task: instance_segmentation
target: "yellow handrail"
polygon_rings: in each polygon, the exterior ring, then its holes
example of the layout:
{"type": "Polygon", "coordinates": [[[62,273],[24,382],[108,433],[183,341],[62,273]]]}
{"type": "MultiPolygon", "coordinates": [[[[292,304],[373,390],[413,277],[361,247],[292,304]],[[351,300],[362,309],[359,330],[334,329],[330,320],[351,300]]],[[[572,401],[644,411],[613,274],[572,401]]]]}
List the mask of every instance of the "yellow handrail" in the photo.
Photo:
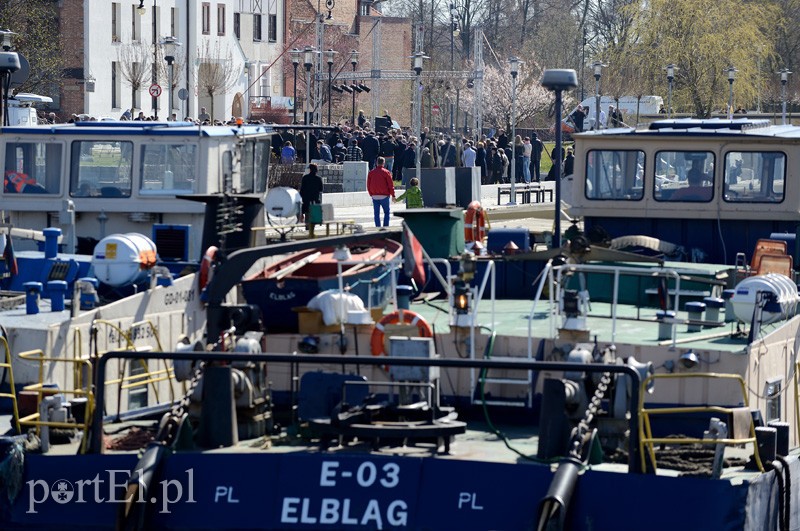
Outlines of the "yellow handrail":
{"type": "Polygon", "coordinates": [[[749,408],[746,383],[740,375],[736,374],[712,373],[670,373],[668,374],[653,374],[642,380],[639,404],[639,430],[641,465],[644,471],[646,467],[646,456],[649,456],[654,472],[657,468],[655,449],[655,444],[717,444],[734,445],[752,443],[754,448],[754,458],[760,471],[765,471],[758,451],[756,439],[754,422],[750,420],[750,437],[741,439],[729,438],[722,439],[680,438],[653,438],[650,420],[651,415],[662,415],[705,412],[727,414],[733,413],[734,409],[720,406],[681,406],[651,409],[645,409],[646,388],[656,379],[676,379],[697,378],[737,380],[741,388],[744,406],[749,408]]]}
{"type": "MultiPolygon", "coordinates": [[[[89,360],[57,358],[45,356],[41,349],[22,352],[17,355],[21,359],[39,361],[39,383],[24,386],[24,390],[38,392],[36,412],[19,419],[19,425],[35,426],[38,434],[42,426],[58,428],[82,428],[86,434],[91,423],[94,406],[94,395],[90,388],[58,389],[58,393],[87,397],[87,404],[83,423],[73,423],[53,421],[44,421],[40,420],[39,408],[44,394],[53,390],[44,386],[44,362],[70,363],[78,367],[79,373],[83,367],[91,371],[91,364],[89,360]]],[[[83,437],[81,444],[81,452],[85,451],[88,437],[83,437]]],[[[81,382],[75,382],[76,386],[81,382]]]]}
{"type": "Polygon", "coordinates": [[[4,336],[0,335],[0,341],[3,347],[5,356],[4,357],[5,361],[0,364],[0,368],[5,368],[8,372],[10,391],[10,393],[0,393],[0,397],[10,398],[12,401],[14,420],[17,432],[17,433],[22,434],[21,430],[18,406],[16,397],[12,363],[11,355],[8,343],[4,336]]]}

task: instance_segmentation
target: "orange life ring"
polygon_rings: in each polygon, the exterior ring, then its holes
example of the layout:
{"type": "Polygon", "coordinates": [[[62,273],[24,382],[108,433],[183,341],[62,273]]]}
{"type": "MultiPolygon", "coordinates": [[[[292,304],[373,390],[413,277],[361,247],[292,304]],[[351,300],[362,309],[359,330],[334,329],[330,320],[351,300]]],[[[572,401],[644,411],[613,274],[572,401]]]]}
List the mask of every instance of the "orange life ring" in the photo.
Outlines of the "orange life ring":
{"type": "Polygon", "coordinates": [[[479,201],[474,201],[469,204],[465,214],[465,243],[477,241],[482,242],[486,235],[486,214],[479,201]]]}
{"type": "Polygon", "coordinates": [[[384,329],[386,325],[397,324],[401,324],[415,325],[419,332],[419,337],[433,337],[431,328],[426,320],[419,314],[413,311],[407,310],[399,310],[385,316],[376,324],[371,337],[371,352],[373,356],[385,355],[384,339],[385,339],[384,329]]]}
{"type": "Polygon", "coordinates": [[[218,251],[219,249],[215,246],[210,246],[205,252],[201,261],[198,277],[198,286],[200,293],[204,290],[211,278],[211,270],[213,265],[216,260],[218,251]]]}

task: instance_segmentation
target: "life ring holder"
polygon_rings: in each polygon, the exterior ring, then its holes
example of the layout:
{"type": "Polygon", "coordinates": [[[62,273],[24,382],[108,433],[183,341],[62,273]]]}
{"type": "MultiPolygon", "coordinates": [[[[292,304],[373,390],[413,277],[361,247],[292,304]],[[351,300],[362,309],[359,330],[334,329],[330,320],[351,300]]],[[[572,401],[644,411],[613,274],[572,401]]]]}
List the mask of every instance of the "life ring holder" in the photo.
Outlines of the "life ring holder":
{"type": "Polygon", "coordinates": [[[217,259],[218,251],[219,251],[218,247],[211,245],[205,252],[201,261],[198,276],[198,289],[201,294],[205,289],[212,277],[212,268],[217,259]]]}
{"type": "Polygon", "coordinates": [[[478,201],[472,201],[468,206],[465,215],[465,243],[478,241],[482,242],[486,235],[486,227],[488,223],[488,217],[486,212],[478,201]]]}
{"type": "Polygon", "coordinates": [[[426,320],[419,314],[410,310],[399,310],[385,316],[376,324],[371,337],[371,354],[374,356],[386,355],[384,343],[385,337],[385,325],[403,324],[412,325],[417,327],[419,333],[419,337],[433,337],[432,329],[426,320]]]}

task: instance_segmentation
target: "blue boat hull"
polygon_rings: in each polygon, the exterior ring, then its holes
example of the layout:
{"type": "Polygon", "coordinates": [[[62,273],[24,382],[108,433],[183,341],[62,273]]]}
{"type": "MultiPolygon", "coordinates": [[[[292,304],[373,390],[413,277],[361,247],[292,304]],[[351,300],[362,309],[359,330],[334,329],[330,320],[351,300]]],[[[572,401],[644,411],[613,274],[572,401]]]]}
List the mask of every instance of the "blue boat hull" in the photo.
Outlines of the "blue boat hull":
{"type": "MultiPolygon", "coordinates": [[[[264,453],[176,454],[168,457],[147,498],[147,529],[334,529],[517,530],[534,528],[538,502],[545,494],[553,476],[550,466],[466,461],[429,457],[407,457],[313,453],[264,453]]],[[[580,477],[567,522],[567,530],[633,529],[712,529],[716,530],[775,529],[777,521],[775,473],[762,474],[755,482],[733,485],[727,481],[588,471],[580,477]]],[[[136,455],[27,456],[21,492],[10,506],[3,496],[0,529],[113,529],[119,502],[123,497],[123,484],[137,461],[136,455]]],[[[792,457],[792,475],[800,478],[800,464],[792,457]]]]}

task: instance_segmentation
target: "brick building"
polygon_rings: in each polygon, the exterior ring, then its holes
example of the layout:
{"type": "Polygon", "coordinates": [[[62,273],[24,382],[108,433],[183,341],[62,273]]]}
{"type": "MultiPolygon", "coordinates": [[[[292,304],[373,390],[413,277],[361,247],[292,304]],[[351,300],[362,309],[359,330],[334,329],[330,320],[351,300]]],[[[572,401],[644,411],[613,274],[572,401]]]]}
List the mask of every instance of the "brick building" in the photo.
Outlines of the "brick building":
{"type": "MultiPolygon", "coordinates": [[[[372,1],[354,0],[339,0],[329,14],[324,7],[323,50],[331,49],[336,52],[331,71],[334,78],[333,86],[352,85],[350,80],[337,79],[337,73],[352,73],[351,50],[358,50],[357,72],[367,72],[381,70],[410,70],[413,39],[411,19],[383,16],[372,1]],[[379,49],[379,62],[372,57],[375,43],[379,49]],[[374,42],[376,34],[380,36],[379,43],[374,42]]],[[[412,82],[407,80],[368,79],[359,81],[370,88],[370,92],[356,93],[355,111],[362,110],[371,121],[374,113],[381,117],[386,111],[403,126],[410,125],[412,112],[412,82]]],[[[288,95],[293,94],[295,81],[290,50],[294,48],[302,50],[307,46],[317,47],[317,3],[309,0],[286,0],[286,36],[283,69],[286,73],[284,91],[288,95]]],[[[343,123],[350,120],[353,109],[353,97],[351,93],[331,91],[331,115],[333,123],[343,123]]],[[[305,69],[301,59],[297,72],[297,120],[302,122],[303,110],[307,93],[305,69]]],[[[320,61],[325,78],[320,84],[321,103],[318,107],[322,122],[327,123],[328,104],[327,59],[324,52],[320,61]]]]}

